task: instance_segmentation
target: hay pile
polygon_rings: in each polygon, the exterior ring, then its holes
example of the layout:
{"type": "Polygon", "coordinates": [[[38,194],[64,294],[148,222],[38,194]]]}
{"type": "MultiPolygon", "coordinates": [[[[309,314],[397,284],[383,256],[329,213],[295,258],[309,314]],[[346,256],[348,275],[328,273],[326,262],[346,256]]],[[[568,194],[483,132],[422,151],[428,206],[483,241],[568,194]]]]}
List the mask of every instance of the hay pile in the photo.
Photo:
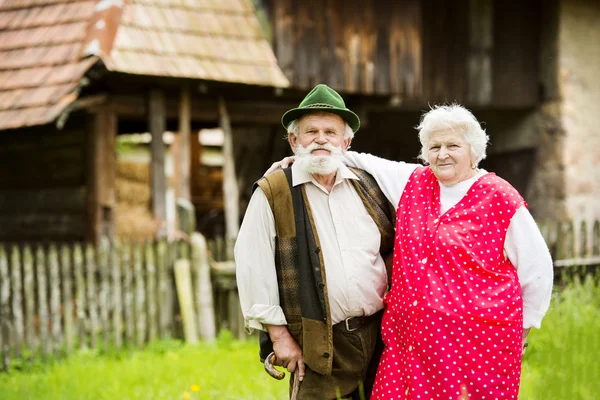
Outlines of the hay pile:
{"type": "Polygon", "coordinates": [[[117,198],[117,205],[115,211],[116,234],[120,237],[135,240],[150,239],[154,237],[157,230],[157,224],[152,217],[151,211],[150,169],[148,164],[119,160],[117,167],[116,192],[117,198]]]}

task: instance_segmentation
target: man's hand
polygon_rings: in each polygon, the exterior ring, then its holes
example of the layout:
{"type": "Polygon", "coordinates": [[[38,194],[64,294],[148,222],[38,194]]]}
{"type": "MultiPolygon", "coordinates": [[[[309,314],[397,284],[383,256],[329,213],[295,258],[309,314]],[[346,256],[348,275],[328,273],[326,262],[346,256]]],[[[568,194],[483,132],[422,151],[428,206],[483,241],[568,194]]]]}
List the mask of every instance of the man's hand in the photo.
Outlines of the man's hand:
{"type": "Polygon", "coordinates": [[[275,364],[285,367],[290,373],[297,372],[299,376],[299,380],[302,381],[305,374],[305,367],[301,348],[289,332],[286,326],[269,325],[265,325],[267,329],[272,342],[273,342],[273,349],[276,357],[275,364]]]}
{"type": "Polygon", "coordinates": [[[265,176],[276,171],[276,170],[286,168],[292,164],[295,160],[295,156],[288,156],[290,157],[286,157],[280,161],[277,161],[273,163],[271,167],[267,170],[263,176],[265,176]]]}

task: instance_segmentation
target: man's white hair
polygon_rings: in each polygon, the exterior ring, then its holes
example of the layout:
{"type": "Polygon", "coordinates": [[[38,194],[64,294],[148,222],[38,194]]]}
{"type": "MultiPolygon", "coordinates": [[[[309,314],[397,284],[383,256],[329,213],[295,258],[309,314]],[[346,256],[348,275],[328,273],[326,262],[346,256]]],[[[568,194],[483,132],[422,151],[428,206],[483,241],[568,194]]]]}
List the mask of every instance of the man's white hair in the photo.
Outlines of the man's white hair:
{"type": "MultiPolygon", "coordinates": [[[[293,133],[297,139],[299,132],[299,121],[302,117],[299,118],[294,120],[288,125],[287,132],[289,133],[293,133]]],[[[354,133],[347,122],[344,120],[345,127],[344,128],[344,138],[348,138],[353,139],[354,135],[354,133]]]]}
{"type": "Polygon", "coordinates": [[[422,115],[420,123],[416,128],[419,132],[419,137],[421,144],[421,152],[418,158],[428,163],[427,157],[429,140],[431,132],[448,129],[461,131],[465,134],[465,138],[471,149],[471,153],[475,161],[476,167],[486,156],[486,149],[489,138],[485,131],[472,113],[464,107],[458,104],[450,104],[452,105],[435,106],[429,111],[422,115]]]}

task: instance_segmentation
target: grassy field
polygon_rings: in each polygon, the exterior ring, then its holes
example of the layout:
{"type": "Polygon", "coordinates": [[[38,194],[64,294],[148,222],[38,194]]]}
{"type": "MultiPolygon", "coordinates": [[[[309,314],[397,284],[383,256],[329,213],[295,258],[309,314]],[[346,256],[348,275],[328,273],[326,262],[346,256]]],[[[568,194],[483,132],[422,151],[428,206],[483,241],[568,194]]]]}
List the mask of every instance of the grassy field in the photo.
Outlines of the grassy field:
{"type": "MultiPolygon", "coordinates": [[[[0,374],[0,400],[26,400],[33,399],[56,400],[90,400],[233,399],[283,399],[287,397],[287,383],[272,379],[263,370],[257,358],[257,344],[253,342],[235,342],[225,333],[216,343],[185,347],[180,342],[163,342],[152,345],[144,352],[124,352],[100,355],[90,352],[82,352],[68,359],[52,364],[37,364],[25,366],[8,374],[0,374]]],[[[570,285],[554,298],[549,312],[540,331],[533,331],[530,337],[530,346],[524,360],[520,399],[532,400],[595,399],[600,395],[600,286],[589,281],[570,285]]]]}

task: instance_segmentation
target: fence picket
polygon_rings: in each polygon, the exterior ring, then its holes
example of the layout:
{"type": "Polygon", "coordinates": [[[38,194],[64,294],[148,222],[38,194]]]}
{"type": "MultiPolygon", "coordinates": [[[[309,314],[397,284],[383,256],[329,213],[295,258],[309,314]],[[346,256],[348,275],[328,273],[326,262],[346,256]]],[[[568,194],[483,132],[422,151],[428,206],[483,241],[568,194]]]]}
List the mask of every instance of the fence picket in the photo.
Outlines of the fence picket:
{"type": "Polygon", "coordinates": [[[8,371],[10,364],[10,351],[11,334],[12,328],[10,322],[11,321],[10,314],[10,286],[8,258],[4,244],[0,243],[0,351],[2,359],[2,371],[8,371]]]}
{"type": "Polygon", "coordinates": [[[14,351],[15,357],[20,358],[22,355],[22,350],[24,334],[24,319],[23,310],[22,287],[22,280],[20,250],[16,244],[11,247],[11,274],[12,308],[14,338],[14,351]]]}
{"type": "Polygon", "coordinates": [[[136,242],[133,247],[134,271],[135,293],[134,307],[136,322],[136,344],[139,348],[143,345],[145,340],[146,326],[145,298],[144,291],[144,276],[142,266],[142,257],[140,244],[136,242]]]}
{"type": "Polygon", "coordinates": [[[162,238],[157,244],[156,264],[157,270],[157,290],[156,294],[158,306],[158,332],[160,337],[169,337],[169,320],[168,322],[169,315],[167,308],[167,295],[168,279],[166,263],[167,265],[167,244],[162,238]]]}
{"type": "Polygon", "coordinates": [[[41,354],[44,359],[50,354],[50,344],[49,329],[48,325],[49,321],[49,315],[47,297],[47,279],[46,256],[43,245],[38,244],[36,248],[36,265],[38,312],[38,326],[41,354]]]}
{"type": "Polygon", "coordinates": [[[585,257],[589,255],[588,238],[588,230],[586,221],[582,220],[580,224],[579,232],[579,245],[577,251],[576,256],[581,258],[585,257]]]}
{"type": "Polygon", "coordinates": [[[157,311],[156,282],[156,268],[153,242],[147,241],[144,248],[144,256],[147,276],[146,283],[146,292],[148,320],[148,341],[154,341],[157,337],[158,328],[157,311]]]}
{"type": "Polygon", "coordinates": [[[88,348],[87,338],[88,322],[86,311],[87,307],[86,296],[86,289],[84,275],[84,262],[82,245],[76,243],[73,252],[73,257],[75,277],[76,318],[77,336],[79,343],[79,348],[88,348]]]}
{"type": "Polygon", "coordinates": [[[25,244],[23,251],[23,275],[24,289],[25,311],[25,346],[31,350],[36,349],[36,341],[34,328],[35,306],[34,277],[34,263],[33,252],[29,244],[25,244]]]}
{"type": "Polygon", "coordinates": [[[111,295],[113,306],[112,322],[114,346],[118,349],[122,347],[123,316],[123,312],[121,276],[120,248],[119,244],[116,240],[111,246],[109,258],[112,280],[112,285],[113,289],[111,295]]]}
{"type": "Polygon", "coordinates": [[[98,297],[99,315],[100,327],[104,327],[101,329],[102,345],[103,350],[107,350],[110,342],[109,315],[111,308],[112,308],[109,301],[109,292],[110,290],[109,283],[108,258],[109,246],[108,238],[102,238],[98,252],[98,271],[100,291],[98,297]]]}
{"type": "Polygon", "coordinates": [[[94,249],[91,244],[87,243],[85,250],[85,260],[87,300],[89,320],[89,330],[88,334],[90,339],[90,345],[92,349],[97,349],[98,341],[98,301],[96,291],[96,259],[94,249]]]}
{"type": "Polygon", "coordinates": [[[61,297],[58,252],[55,244],[50,244],[48,251],[48,265],[50,281],[49,283],[50,293],[50,312],[51,334],[51,350],[56,356],[60,355],[62,339],[60,301],[61,297]]]}
{"type": "Polygon", "coordinates": [[[134,297],[133,288],[133,276],[131,260],[131,245],[129,242],[125,242],[122,247],[122,269],[124,273],[123,293],[124,305],[125,331],[125,341],[128,346],[133,345],[134,329],[134,322],[133,301],[134,297]]]}
{"type": "Polygon", "coordinates": [[[63,329],[64,333],[64,350],[66,354],[72,353],[74,347],[75,331],[74,320],[72,276],[73,266],[69,247],[65,244],[62,244],[60,248],[61,269],[63,289],[62,294],[63,319],[64,325],[63,329]]]}
{"type": "Polygon", "coordinates": [[[595,256],[600,256],[600,221],[596,220],[594,223],[593,227],[592,240],[592,255],[595,256]]]}

